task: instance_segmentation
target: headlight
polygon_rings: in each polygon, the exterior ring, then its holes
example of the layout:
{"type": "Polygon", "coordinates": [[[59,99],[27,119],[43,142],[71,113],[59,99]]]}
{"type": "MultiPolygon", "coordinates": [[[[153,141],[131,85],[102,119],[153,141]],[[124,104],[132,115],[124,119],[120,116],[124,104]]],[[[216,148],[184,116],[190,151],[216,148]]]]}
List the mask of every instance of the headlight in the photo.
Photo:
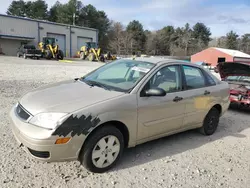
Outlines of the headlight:
{"type": "Polygon", "coordinates": [[[65,120],[67,113],[41,113],[36,115],[28,122],[34,125],[48,129],[53,129],[55,128],[62,123],[63,120],[65,120]]]}

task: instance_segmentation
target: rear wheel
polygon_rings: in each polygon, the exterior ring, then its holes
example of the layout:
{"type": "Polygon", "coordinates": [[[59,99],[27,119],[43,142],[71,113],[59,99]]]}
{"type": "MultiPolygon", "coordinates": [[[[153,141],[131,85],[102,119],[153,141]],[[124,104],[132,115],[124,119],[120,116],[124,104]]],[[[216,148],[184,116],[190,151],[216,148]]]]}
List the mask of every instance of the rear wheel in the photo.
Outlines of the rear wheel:
{"type": "Polygon", "coordinates": [[[200,132],[205,135],[211,135],[215,132],[217,128],[219,123],[220,113],[217,109],[213,107],[208,113],[205,118],[203,124],[204,125],[200,128],[200,132]]]}
{"type": "Polygon", "coordinates": [[[82,163],[85,168],[92,172],[97,173],[102,173],[112,168],[117,162],[120,158],[122,154],[124,147],[124,139],[122,133],[116,128],[112,126],[105,126],[99,129],[91,135],[90,136],[86,142],[79,157],[80,162],[82,163]]]}
{"type": "Polygon", "coordinates": [[[105,62],[105,59],[103,55],[102,56],[101,54],[100,59],[101,62],[105,62]]]}

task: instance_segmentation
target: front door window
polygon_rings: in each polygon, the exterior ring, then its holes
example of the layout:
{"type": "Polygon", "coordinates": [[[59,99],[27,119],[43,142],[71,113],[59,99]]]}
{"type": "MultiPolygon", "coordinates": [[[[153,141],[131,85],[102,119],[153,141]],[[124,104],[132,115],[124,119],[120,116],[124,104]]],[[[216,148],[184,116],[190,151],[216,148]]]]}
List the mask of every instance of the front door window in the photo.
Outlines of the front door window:
{"type": "Polygon", "coordinates": [[[181,86],[179,66],[178,66],[172,65],[174,66],[167,66],[159,70],[149,81],[145,87],[147,87],[144,89],[148,89],[159,88],[163,89],[168,93],[176,92],[181,90],[181,86]]]}

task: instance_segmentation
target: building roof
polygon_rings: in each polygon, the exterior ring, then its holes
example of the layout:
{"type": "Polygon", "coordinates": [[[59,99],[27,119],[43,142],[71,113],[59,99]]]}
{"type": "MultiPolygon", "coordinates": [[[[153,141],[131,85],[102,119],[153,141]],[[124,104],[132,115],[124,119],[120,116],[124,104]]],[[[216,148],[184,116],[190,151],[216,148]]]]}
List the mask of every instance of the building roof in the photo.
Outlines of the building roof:
{"type": "Polygon", "coordinates": [[[85,27],[73,25],[66,24],[60,23],[52,22],[45,20],[34,19],[25,17],[16,16],[10,15],[0,14],[0,18],[1,16],[3,17],[7,17],[15,19],[18,19],[30,21],[43,23],[55,25],[65,26],[69,26],[73,28],[78,28],[88,30],[97,31],[98,33],[98,29],[85,27]]]}
{"type": "Polygon", "coordinates": [[[250,58],[250,55],[237,50],[233,50],[229,49],[219,48],[215,47],[214,49],[215,49],[222,52],[234,57],[235,57],[250,58]]]}
{"type": "Polygon", "coordinates": [[[35,39],[35,37],[30,37],[22,36],[8,35],[4,35],[0,34],[0,38],[9,39],[13,39],[24,40],[28,41],[26,40],[30,40],[30,41],[35,39]]]}

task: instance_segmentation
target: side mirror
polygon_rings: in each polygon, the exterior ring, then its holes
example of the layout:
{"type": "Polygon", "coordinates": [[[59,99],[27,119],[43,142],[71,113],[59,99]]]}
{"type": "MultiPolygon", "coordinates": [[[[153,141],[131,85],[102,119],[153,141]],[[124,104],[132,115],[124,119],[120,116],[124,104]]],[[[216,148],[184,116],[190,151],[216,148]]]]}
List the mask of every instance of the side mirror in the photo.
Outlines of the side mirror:
{"type": "Polygon", "coordinates": [[[145,96],[165,96],[166,95],[166,91],[161,88],[153,88],[155,89],[150,89],[145,91],[145,96]]]}

